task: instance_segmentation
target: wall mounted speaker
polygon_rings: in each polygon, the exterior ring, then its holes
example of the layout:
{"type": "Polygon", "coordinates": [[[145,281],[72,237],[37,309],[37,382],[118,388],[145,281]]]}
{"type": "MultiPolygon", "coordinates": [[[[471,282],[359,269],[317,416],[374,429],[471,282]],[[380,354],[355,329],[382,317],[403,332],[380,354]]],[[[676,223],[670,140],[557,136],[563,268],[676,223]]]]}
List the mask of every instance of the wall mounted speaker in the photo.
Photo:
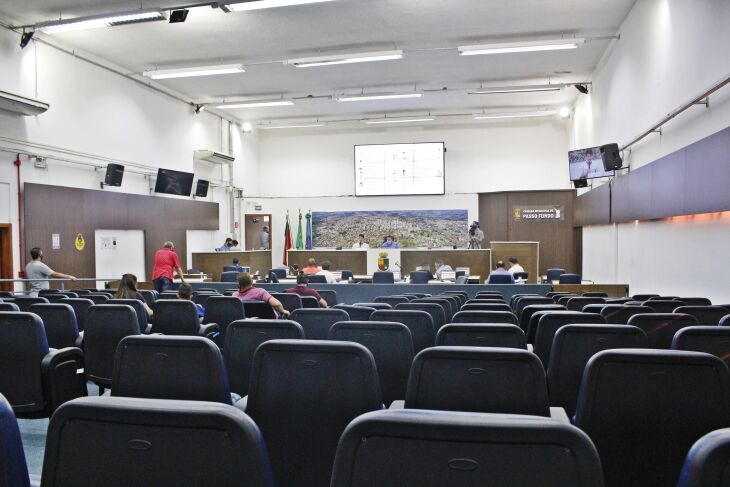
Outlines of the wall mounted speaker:
{"type": "Polygon", "coordinates": [[[198,179],[195,192],[195,196],[198,197],[206,197],[208,192],[209,186],[209,182],[208,180],[204,180],[198,179]]]}
{"type": "Polygon", "coordinates": [[[121,186],[123,178],[124,170],[124,166],[119,164],[109,163],[106,168],[106,172],[105,177],[104,184],[110,186],[121,186]]]}
{"type": "Polygon", "coordinates": [[[619,149],[617,144],[613,143],[600,146],[600,151],[602,158],[605,170],[608,171],[619,169],[622,167],[622,161],[619,149]]]}

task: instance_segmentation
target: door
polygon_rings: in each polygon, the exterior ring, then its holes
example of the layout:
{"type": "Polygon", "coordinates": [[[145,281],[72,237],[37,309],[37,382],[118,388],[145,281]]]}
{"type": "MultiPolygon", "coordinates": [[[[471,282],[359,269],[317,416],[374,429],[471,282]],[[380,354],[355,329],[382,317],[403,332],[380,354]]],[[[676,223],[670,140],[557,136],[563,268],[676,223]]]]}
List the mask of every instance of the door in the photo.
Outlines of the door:
{"type": "Polygon", "coordinates": [[[271,237],[272,233],[271,220],[271,214],[246,214],[244,218],[245,250],[258,250],[265,249],[262,240],[262,235],[264,232],[264,227],[267,228],[269,234],[268,243],[269,241],[268,250],[271,250],[271,237]]]}
{"type": "MultiPolygon", "coordinates": [[[[13,279],[13,263],[12,240],[12,226],[9,224],[0,224],[0,279],[13,279]]],[[[13,283],[8,282],[0,283],[0,290],[5,291],[13,291],[13,283]]]]}

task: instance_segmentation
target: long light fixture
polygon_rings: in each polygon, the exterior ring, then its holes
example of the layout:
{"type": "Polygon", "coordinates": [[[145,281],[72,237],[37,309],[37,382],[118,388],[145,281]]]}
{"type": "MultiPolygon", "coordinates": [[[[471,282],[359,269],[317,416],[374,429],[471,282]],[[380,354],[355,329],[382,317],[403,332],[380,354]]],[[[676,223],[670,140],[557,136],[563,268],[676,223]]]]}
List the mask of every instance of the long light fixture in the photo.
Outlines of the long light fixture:
{"type": "Polygon", "coordinates": [[[559,91],[565,86],[561,84],[557,85],[534,85],[516,86],[486,87],[467,90],[467,93],[471,95],[492,94],[523,93],[530,92],[538,92],[559,91]]]}
{"type": "Polygon", "coordinates": [[[290,100],[257,100],[255,101],[250,101],[234,102],[217,105],[216,108],[223,109],[253,108],[266,107],[270,107],[289,106],[294,105],[294,102],[290,100]]]}
{"type": "Polygon", "coordinates": [[[162,11],[155,9],[140,9],[132,11],[75,18],[56,21],[43,22],[35,25],[35,29],[47,34],[52,34],[66,32],[132,24],[145,22],[167,20],[162,11]]]}
{"type": "Polygon", "coordinates": [[[511,53],[574,49],[585,43],[585,39],[581,38],[569,38],[567,39],[560,39],[518,42],[512,42],[488,44],[460,46],[458,48],[459,54],[463,56],[476,55],[511,53]]]}
{"type": "Polygon", "coordinates": [[[228,65],[204,66],[145,71],[143,72],[143,76],[153,79],[166,79],[205,76],[244,73],[245,70],[242,64],[230,64],[228,65]]]}
{"type": "Polygon", "coordinates": [[[299,68],[308,67],[326,66],[344,64],[393,60],[401,59],[403,56],[403,50],[393,50],[389,51],[342,54],[295,59],[285,60],[285,64],[294,66],[299,68]]]}
{"type": "Polygon", "coordinates": [[[248,0],[248,1],[237,3],[232,3],[226,4],[227,9],[231,11],[249,11],[273,8],[302,5],[327,2],[334,0],[248,0]]]}
{"type": "Polygon", "coordinates": [[[544,111],[520,112],[494,113],[488,113],[476,114],[472,117],[476,120],[508,119],[515,118],[529,118],[553,116],[557,113],[555,110],[542,110],[544,111]]]}
{"type": "Polygon", "coordinates": [[[436,119],[432,117],[420,117],[418,118],[392,118],[370,119],[364,119],[360,121],[366,124],[386,124],[407,123],[430,122],[436,119]]]}
{"type": "Polygon", "coordinates": [[[336,98],[338,102],[349,102],[368,101],[381,100],[402,99],[421,98],[424,94],[419,92],[409,92],[405,93],[378,93],[368,94],[346,95],[341,95],[336,98]]]}
{"type": "Polygon", "coordinates": [[[258,128],[265,130],[284,129],[305,128],[309,128],[322,127],[326,125],[322,123],[314,123],[312,124],[308,124],[286,125],[278,125],[274,126],[266,125],[259,125],[258,128]]]}

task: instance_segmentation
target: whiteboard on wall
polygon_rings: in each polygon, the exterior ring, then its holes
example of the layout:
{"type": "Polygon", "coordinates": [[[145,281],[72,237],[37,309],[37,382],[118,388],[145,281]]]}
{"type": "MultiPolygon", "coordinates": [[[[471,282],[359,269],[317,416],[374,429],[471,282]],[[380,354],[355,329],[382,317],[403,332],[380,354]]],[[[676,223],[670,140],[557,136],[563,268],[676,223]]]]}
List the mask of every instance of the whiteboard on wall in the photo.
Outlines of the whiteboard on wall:
{"type": "MultiPolygon", "coordinates": [[[[124,273],[131,273],[137,276],[138,281],[146,281],[144,249],[145,245],[144,230],[95,230],[95,265],[96,277],[120,279],[124,273]]],[[[104,281],[99,281],[96,286],[103,289],[104,281]]]]}

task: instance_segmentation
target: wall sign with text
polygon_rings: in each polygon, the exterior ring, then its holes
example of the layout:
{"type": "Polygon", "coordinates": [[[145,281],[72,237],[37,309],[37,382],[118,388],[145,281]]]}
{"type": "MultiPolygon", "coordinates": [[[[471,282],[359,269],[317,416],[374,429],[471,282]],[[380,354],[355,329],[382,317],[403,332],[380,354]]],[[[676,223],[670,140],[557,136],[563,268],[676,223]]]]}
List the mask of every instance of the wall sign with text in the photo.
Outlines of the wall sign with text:
{"type": "Polygon", "coordinates": [[[514,221],[520,222],[527,221],[545,221],[564,220],[564,209],[562,205],[543,205],[539,206],[513,206],[512,214],[514,221]]]}

